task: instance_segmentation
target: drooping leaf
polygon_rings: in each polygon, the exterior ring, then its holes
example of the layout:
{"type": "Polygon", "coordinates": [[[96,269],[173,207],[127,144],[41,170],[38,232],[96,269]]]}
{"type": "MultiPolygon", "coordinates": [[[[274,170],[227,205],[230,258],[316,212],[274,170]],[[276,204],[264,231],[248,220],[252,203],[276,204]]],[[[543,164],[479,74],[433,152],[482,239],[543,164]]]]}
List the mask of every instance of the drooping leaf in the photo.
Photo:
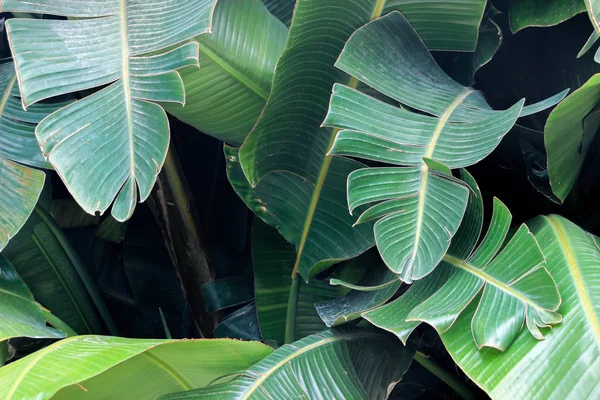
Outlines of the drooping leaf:
{"type": "Polygon", "coordinates": [[[14,268],[4,257],[0,256],[0,342],[4,342],[8,339],[15,337],[48,338],[62,338],[66,335],[59,330],[48,327],[39,304],[35,300],[32,294],[24,282],[17,273],[14,268]]]}
{"type": "Polygon", "coordinates": [[[600,114],[592,111],[600,100],[600,74],[596,74],[561,102],[551,113],[546,123],[544,133],[544,139],[548,160],[548,172],[551,186],[554,193],[561,201],[565,200],[576,180],[592,141],[600,124],[600,114]]]}
{"type": "Polygon", "coordinates": [[[244,340],[248,340],[263,341],[257,317],[257,310],[254,303],[250,303],[226,316],[215,328],[214,335],[218,338],[228,338],[244,340]]]}
{"type": "Polygon", "coordinates": [[[258,342],[245,342],[222,339],[210,340],[141,340],[102,336],[77,336],[63,340],[0,369],[0,398],[8,400],[29,398],[44,399],[70,399],[84,396],[91,399],[120,398],[155,398],[165,393],[196,388],[209,384],[212,380],[247,368],[271,353],[272,349],[258,342]]]}
{"type": "Polygon", "coordinates": [[[414,352],[402,345],[392,337],[370,330],[339,331],[331,330],[313,335],[278,349],[231,382],[186,392],[163,396],[162,399],[237,399],[262,397],[276,399],[286,398],[385,399],[396,382],[400,380],[410,364],[414,352]]]}
{"type": "Polygon", "coordinates": [[[21,231],[2,253],[11,263],[31,291],[36,300],[80,334],[103,332],[103,323],[83,283],[60,244],[49,228],[35,212],[21,231]]]}
{"type": "Polygon", "coordinates": [[[335,65],[386,95],[411,108],[431,114],[424,114],[386,104],[344,85],[336,84],[324,125],[340,128],[329,154],[364,158],[403,166],[395,168],[372,168],[355,171],[349,177],[348,200],[351,213],[356,206],[367,205],[371,207],[358,216],[358,223],[377,219],[374,230],[378,248],[386,264],[408,282],[422,278],[433,270],[446,252],[463,216],[468,196],[466,188],[449,174],[449,168],[459,168],[474,164],[492,152],[519,117],[535,113],[559,102],[567,93],[562,92],[542,102],[523,107],[524,99],[505,111],[493,111],[480,92],[460,85],[447,76],[436,63],[411,25],[400,13],[393,12],[362,27],[352,35],[335,65]],[[438,160],[436,169],[431,167],[423,158],[438,160]]]}
{"type": "Polygon", "coordinates": [[[585,12],[586,8],[584,0],[557,0],[553,1],[539,0],[511,0],[510,5],[509,18],[511,31],[515,33],[527,27],[546,27],[559,24],[580,13],[585,12]]]}
{"type": "MultiPolygon", "coordinates": [[[[600,396],[600,338],[598,285],[600,260],[599,239],[589,234],[567,220],[556,215],[538,217],[527,223],[536,237],[546,258],[548,270],[556,280],[563,302],[559,310],[563,317],[562,324],[551,330],[545,330],[545,340],[537,340],[529,335],[520,335],[507,351],[500,353],[493,349],[478,350],[466,330],[475,311],[475,304],[471,305],[458,319],[450,330],[442,334],[443,341],[453,358],[466,373],[493,398],[512,398],[527,399],[575,397],[581,399],[592,399],[600,396]]],[[[544,323],[535,320],[536,325],[543,327],[544,323]]]]}
{"type": "Polygon", "coordinates": [[[250,0],[229,0],[219,2],[215,9],[211,33],[198,36],[194,39],[200,46],[200,67],[188,67],[180,71],[186,91],[186,105],[165,105],[166,111],[203,132],[214,136],[232,145],[240,145],[251,130],[259,116],[269,96],[275,65],[283,49],[287,35],[287,29],[277,18],[270,14],[260,1],[250,0]]]}
{"type": "MultiPolygon", "coordinates": [[[[254,269],[254,277],[256,308],[261,331],[264,339],[276,341],[280,345],[285,344],[285,333],[287,313],[293,284],[291,277],[296,256],[294,249],[275,229],[256,219],[254,223],[252,237],[252,254],[254,269]]],[[[339,296],[338,288],[317,280],[311,280],[310,283],[298,282],[299,287],[295,307],[294,341],[323,330],[325,326],[319,317],[315,308],[315,303],[333,299],[339,296]]]]}
{"type": "Polygon", "coordinates": [[[202,296],[206,304],[207,312],[213,312],[227,308],[244,304],[250,302],[254,297],[252,282],[252,273],[223,278],[208,282],[201,286],[202,296]]]}
{"type": "Polygon", "coordinates": [[[32,19],[12,19],[7,22],[8,36],[15,59],[23,106],[28,107],[41,100],[59,95],[110,84],[103,89],[46,117],[36,128],[36,134],[44,153],[62,178],[69,191],[85,211],[92,214],[104,212],[114,202],[112,214],[120,222],[132,216],[137,200],[144,201],[149,195],[165,159],[169,141],[169,126],[164,110],[155,101],[185,103],[183,83],[176,69],[198,64],[198,44],[188,43],[156,55],[147,55],[173,46],[209,30],[215,0],[187,0],[167,3],[157,0],[134,1],[116,0],[100,2],[89,0],[75,2],[42,0],[27,1],[7,0],[2,3],[0,10],[78,17],[70,20],[32,19]]]}

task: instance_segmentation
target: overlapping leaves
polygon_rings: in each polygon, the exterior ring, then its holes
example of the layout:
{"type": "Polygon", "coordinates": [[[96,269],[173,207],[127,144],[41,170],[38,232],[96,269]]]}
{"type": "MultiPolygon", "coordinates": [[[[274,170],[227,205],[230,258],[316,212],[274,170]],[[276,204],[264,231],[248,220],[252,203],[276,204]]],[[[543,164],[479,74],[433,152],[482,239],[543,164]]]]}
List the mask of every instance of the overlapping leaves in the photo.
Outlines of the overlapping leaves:
{"type": "Polygon", "coordinates": [[[324,125],[340,128],[329,154],[357,157],[394,164],[402,167],[359,170],[349,174],[348,197],[351,212],[359,205],[371,206],[358,217],[358,223],[377,219],[374,230],[378,248],[386,264],[408,282],[423,278],[435,268],[446,252],[463,216],[467,201],[467,192],[462,183],[451,176],[450,169],[472,165],[488,155],[520,117],[532,114],[559,102],[567,92],[562,92],[542,102],[523,107],[524,99],[505,111],[493,111],[480,92],[460,85],[447,76],[436,63],[413,28],[402,14],[394,11],[364,26],[352,35],[336,63],[337,67],[407,107],[399,108],[379,101],[348,86],[336,84],[324,125]]]}
{"type": "Polygon", "coordinates": [[[393,338],[371,330],[362,330],[340,331],[332,330],[309,336],[292,344],[281,347],[235,379],[228,383],[212,385],[201,389],[164,396],[160,399],[242,399],[263,397],[273,399],[289,398],[386,399],[388,392],[406,371],[412,359],[413,351],[403,346],[393,338]]]}
{"type": "Polygon", "coordinates": [[[109,86],[48,116],[36,127],[36,134],[44,153],[60,175],[68,189],[83,209],[89,213],[104,212],[114,200],[113,215],[120,222],[130,217],[138,200],[143,201],[148,197],[165,159],[169,141],[169,126],[164,110],[155,101],[185,103],[185,94],[181,78],[175,69],[198,64],[198,43],[188,43],[161,53],[157,53],[209,30],[215,0],[189,0],[174,2],[154,0],[137,1],[121,0],[94,1],[36,0],[27,2],[8,0],[2,2],[1,11],[7,11],[50,14],[78,18],[69,20],[31,19],[13,19],[7,22],[8,36],[15,59],[23,106],[28,107],[41,100],[55,96],[105,85],[109,86]]]}

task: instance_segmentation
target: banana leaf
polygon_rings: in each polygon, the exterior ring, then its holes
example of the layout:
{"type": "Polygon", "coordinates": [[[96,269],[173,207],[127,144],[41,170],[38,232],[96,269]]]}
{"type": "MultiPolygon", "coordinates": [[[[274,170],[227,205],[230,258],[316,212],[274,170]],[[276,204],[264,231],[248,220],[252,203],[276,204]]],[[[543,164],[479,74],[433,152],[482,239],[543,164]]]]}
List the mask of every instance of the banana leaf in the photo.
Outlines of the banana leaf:
{"type": "Polygon", "coordinates": [[[212,385],[201,389],[164,396],[160,400],[189,399],[235,399],[264,398],[281,399],[285,398],[376,399],[385,399],[410,365],[414,351],[403,346],[392,337],[369,330],[340,331],[332,330],[316,334],[280,348],[229,383],[212,385]]]}
{"type": "Polygon", "coordinates": [[[537,340],[530,335],[521,335],[503,354],[494,349],[477,349],[466,330],[475,311],[474,305],[469,306],[456,321],[453,327],[442,335],[443,342],[454,359],[470,378],[495,399],[517,398],[522,399],[559,399],[564,398],[593,399],[600,396],[600,330],[598,310],[600,300],[598,286],[600,270],[600,240],[564,218],[556,215],[538,217],[527,223],[536,238],[547,261],[547,268],[555,279],[563,300],[559,311],[563,317],[562,323],[550,330],[545,328],[545,340],[537,340]]]}
{"type": "Polygon", "coordinates": [[[208,340],[145,340],[100,336],[75,336],[58,342],[0,369],[0,398],[8,400],[29,398],[44,399],[69,399],[83,397],[92,399],[155,398],[163,394],[181,390],[187,390],[208,385],[213,380],[247,368],[271,353],[272,348],[257,342],[244,342],[224,339],[208,340]]]}
{"type": "Polygon", "coordinates": [[[101,1],[35,0],[31,1],[7,0],[0,5],[0,11],[39,13],[77,18],[64,20],[11,18],[6,24],[11,49],[14,56],[23,107],[27,108],[41,100],[64,94],[109,85],[102,89],[49,115],[36,128],[35,132],[44,154],[63,180],[69,191],[84,210],[90,214],[103,213],[114,202],[112,214],[119,221],[127,220],[133,213],[136,203],[148,197],[165,160],[169,141],[169,127],[166,112],[155,102],[185,102],[185,93],[181,77],[175,70],[190,65],[198,65],[198,43],[187,43],[175,48],[178,44],[210,30],[212,15],[216,0],[186,0],[165,3],[159,0],[131,1],[101,1]]]}

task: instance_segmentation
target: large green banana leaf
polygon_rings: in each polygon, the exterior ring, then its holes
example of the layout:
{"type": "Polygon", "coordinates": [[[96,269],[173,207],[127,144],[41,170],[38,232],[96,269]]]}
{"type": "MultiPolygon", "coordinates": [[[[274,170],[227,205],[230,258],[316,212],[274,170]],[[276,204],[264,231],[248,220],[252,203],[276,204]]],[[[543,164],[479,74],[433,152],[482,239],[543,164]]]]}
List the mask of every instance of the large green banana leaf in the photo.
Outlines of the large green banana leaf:
{"type": "Polygon", "coordinates": [[[64,103],[48,104],[38,104],[30,108],[28,112],[22,110],[18,94],[17,79],[12,61],[0,65],[0,187],[2,191],[0,198],[0,250],[4,248],[8,242],[24,225],[36,204],[44,184],[45,174],[41,171],[30,168],[24,165],[42,168],[51,168],[50,164],[45,160],[41,152],[34,133],[35,124],[52,112],[64,105],[64,103]]]}
{"type": "Polygon", "coordinates": [[[11,263],[19,274],[37,301],[58,317],[79,334],[92,333],[101,333],[103,329],[103,323],[84,285],[62,247],[46,223],[42,221],[38,214],[34,213],[20,232],[9,244],[2,253],[11,263]]]}
{"type": "Polygon", "coordinates": [[[174,104],[170,105],[165,104],[165,109],[173,115],[203,132],[214,136],[233,145],[240,145],[254,125],[269,96],[275,65],[283,49],[287,36],[287,27],[269,12],[260,1],[250,0],[227,0],[218,2],[215,10],[211,32],[194,38],[200,48],[200,67],[187,67],[180,71],[186,91],[186,106],[174,104]]]}
{"type": "Polygon", "coordinates": [[[213,380],[248,368],[271,353],[272,349],[260,343],[229,340],[141,340],[102,336],[75,336],[56,343],[0,369],[0,398],[7,400],[18,399],[71,399],[75,398],[106,399],[152,399],[163,394],[205,386],[213,380]]]}
{"type": "Polygon", "coordinates": [[[348,174],[363,165],[347,159],[332,160],[326,153],[333,136],[332,131],[319,126],[327,111],[327,104],[333,82],[344,79],[343,73],[335,69],[333,65],[347,38],[359,27],[381,12],[376,0],[361,0],[349,3],[341,0],[298,0],[286,47],[278,63],[270,97],[257,124],[240,149],[239,158],[233,149],[226,150],[230,182],[249,207],[266,222],[275,227],[297,250],[293,273],[299,272],[307,280],[316,273],[341,260],[355,257],[374,245],[373,236],[368,227],[352,228],[352,219],[345,206],[345,185],[348,174]]]}
{"type": "Polygon", "coordinates": [[[11,19],[6,23],[9,40],[16,65],[23,106],[27,107],[41,100],[67,93],[108,85],[103,89],[46,117],[35,130],[43,151],[81,207],[89,213],[104,212],[114,200],[112,215],[122,222],[130,217],[138,200],[144,201],[149,195],[165,159],[169,142],[169,128],[166,113],[155,101],[185,103],[185,94],[181,78],[175,69],[198,64],[198,44],[188,43],[159,54],[155,53],[210,30],[211,18],[216,0],[182,0],[177,2],[116,0],[101,1],[35,0],[31,1],[5,0],[0,7],[4,11],[50,14],[78,18],[69,20],[31,19],[11,19]]]}
{"type": "Polygon", "coordinates": [[[578,14],[586,11],[586,6],[584,0],[556,0],[552,1],[540,0],[511,0],[509,14],[510,29],[514,33],[528,27],[545,27],[559,24],[578,14]]]}
{"type": "Polygon", "coordinates": [[[469,193],[462,183],[451,176],[450,170],[475,164],[492,152],[519,117],[532,114],[557,103],[566,95],[565,91],[539,103],[524,107],[524,99],[505,111],[493,111],[480,92],[463,86],[449,78],[436,63],[407,19],[399,12],[392,12],[360,28],[350,38],[336,63],[337,67],[409,108],[399,108],[377,100],[348,86],[336,84],[324,125],[340,128],[329,154],[358,157],[402,166],[391,168],[369,168],[352,172],[348,179],[348,202],[351,213],[360,205],[370,207],[359,215],[357,224],[376,220],[374,231],[378,249],[389,268],[408,282],[420,279],[432,272],[446,252],[462,220],[469,193]]]}
{"type": "Polygon", "coordinates": [[[46,326],[46,322],[39,304],[36,301],[24,282],[17,273],[12,265],[4,257],[0,256],[0,342],[13,337],[54,338],[61,338],[65,336],[63,332],[46,326]]]}
{"type": "Polygon", "coordinates": [[[369,330],[340,331],[332,330],[316,334],[280,348],[229,383],[211,385],[205,388],[161,397],[161,399],[255,399],[263,398],[276,399],[296,398],[319,399],[385,399],[409,367],[414,352],[402,345],[392,337],[369,330]]]}
{"type": "Polygon", "coordinates": [[[461,326],[461,334],[468,335],[478,348],[491,347],[505,351],[520,333],[525,323],[531,334],[538,339],[544,338],[538,327],[559,323],[562,319],[556,311],[562,301],[554,280],[545,267],[545,260],[534,237],[525,225],[521,226],[510,240],[506,239],[512,217],[507,209],[497,198],[494,203],[494,211],[488,232],[475,250],[477,232],[481,226],[483,215],[477,212],[478,206],[476,201],[468,211],[475,213],[465,218],[464,231],[455,237],[455,242],[464,241],[463,245],[455,245],[432,274],[414,284],[402,296],[388,304],[362,314],[371,323],[395,334],[404,342],[421,321],[432,325],[441,335],[454,326],[457,319],[470,304],[477,304],[477,312],[469,317],[469,323],[461,326]]]}
{"type": "Polygon", "coordinates": [[[600,74],[596,74],[561,102],[551,113],[545,125],[544,139],[548,162],[548,173],[552,190],[559,200],[564,201],[575,183],[586,156],[600,124],[600,114],[594,109],[600,100],[600,74]]]}
{"type": "Polygon", "coordinates": [[[442,334],[443,341],[453,358],[466,373],[472,379],[495,399],[597,399],[600,395],[600,288],[600,239],[586,232],[560,216],[553,215],[546,217],[538,217],[527,223],[535,235],[547,260],[547,268],[555,279],[563,299],[559,312],[563,315],[562,324],[550,330],[545,330],[545,339],[540,341],[528,335],[520,335],[507,351],[501,353],[493,349],[477,349],[466,330],[475,311],[474,305],[468,307],[448,331],[442,334]]]}

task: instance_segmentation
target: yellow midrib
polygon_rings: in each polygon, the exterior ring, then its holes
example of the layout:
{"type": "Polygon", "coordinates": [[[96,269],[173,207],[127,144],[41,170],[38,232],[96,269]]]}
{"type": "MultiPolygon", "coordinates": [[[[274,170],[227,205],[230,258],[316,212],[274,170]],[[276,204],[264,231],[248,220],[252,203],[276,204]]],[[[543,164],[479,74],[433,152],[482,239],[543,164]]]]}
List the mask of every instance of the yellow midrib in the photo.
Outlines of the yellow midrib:
{"type": "Polygon", "coordinates": [[[120,17],[121,22],[122,40],[122,79],[124,90],[128,127],[130,154],[130,171],[131,177],[135,177],[135,155],[133,131],[132,112],[131,104],[132,100],[129,76],[129,51],[128,40],[127,19],[126,0],[121,0],[120,17]]]}
{"type": "Polygon", "coordinates": [[[561,225],[554,216],[545,217],[557,237],[561,249],[566,259],[578,297],[580,301],[584,312],[596,340],[597,346],[600,347],[600,325],[585,284],[569,239],[561,225]]]}
{"type": "Polygon", "coordinates": [[[481,270],[451,255],[445,255],[443,259],[450,264],[457,268],[462,269],[481,279],[487,284],[491,284],[504,292],[520,300],[526,304],[529,305],[537,310],[546,310],[533,302],[520,293],[515,291],[508,285],[500,281],[481,270]]]}
{"type": "MultiPolygon", "coordinates": [[[[315,185],[311,199],[300,242],[297,251],[297,255],[292,273],[292,278],[294,279],[298,272],[300,262],[310,229],[318,201],[332,160],[332,155],[326,154],[315,185]]],[[[372,14],[370,19],[373,20],[380,17],[387,0],[377,0],[372,14]]],[[[340,129],[337,128],[332,130],[332,134],[327,148],[329,152],[335,140],[335,138],[340,129]]],[[[358,84],[358,80],[352,76],[348,85],[350,88],[356,88],[358,84]]]]}
{"type": "MultiPolygon", "coordinates": [[[[417,218],[415,226],[415,237],[414,244],[411,256],[411,264],[414,263],[418,251],[422,229],[427,182],[428,182],[428,173],[429,167],[423,163],[421,175],[421,182],[419,190],[419,199],[417,211],[417,218]]],[[[454,111],[472,91],[471,89],[465,89],[450,105],[446,111],[441,116],[435,129],[424,158],[431,158],[434,152],[437,143],[441,134],[451,115],[454,111]]]]}
{"type": "MultiPolygon", "coordinates": [[[[15,380],[11,389],[5,397],[6,400],[10,400],[25,377],[37,363],[40,360],[47,354],[52,351],[59,346],[55,347],[53,346],[49,346],[35,353],[33,357],[30,361],[26,368],[23,369],[23,370],[15,380]]],[[[60,341],[60,346],[63,346],[64,344],[69,342],[80,337],[75,336],[64,339],[60,341]]]]}

